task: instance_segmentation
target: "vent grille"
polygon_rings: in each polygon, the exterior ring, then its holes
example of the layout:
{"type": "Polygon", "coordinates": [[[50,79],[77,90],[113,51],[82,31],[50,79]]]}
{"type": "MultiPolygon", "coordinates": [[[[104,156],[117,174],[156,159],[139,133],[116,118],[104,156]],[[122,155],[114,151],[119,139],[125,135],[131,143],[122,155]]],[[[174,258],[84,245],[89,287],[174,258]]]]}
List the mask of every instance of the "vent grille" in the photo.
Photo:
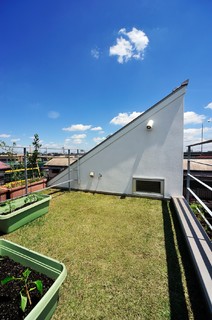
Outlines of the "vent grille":
{"type": "Polygon", "coordinates": [[[135,193],[146,194],[150,194],[163,195],[164,193],[164,180],[162,179],[147,179],[137,178],[133,178],[133,192],[135,193]]]}

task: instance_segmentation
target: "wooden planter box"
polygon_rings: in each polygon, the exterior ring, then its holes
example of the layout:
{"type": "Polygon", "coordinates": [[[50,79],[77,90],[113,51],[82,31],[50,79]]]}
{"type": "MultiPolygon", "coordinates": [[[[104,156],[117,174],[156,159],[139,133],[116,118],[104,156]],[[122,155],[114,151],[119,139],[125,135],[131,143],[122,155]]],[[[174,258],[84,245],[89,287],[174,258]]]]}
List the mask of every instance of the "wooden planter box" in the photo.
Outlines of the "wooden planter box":
{"type": "Polygon", "coordinates": [[[45,275],[54,280],[53,284],[41,299],[32,310],[24,319],[27,320],[50,320],[56,308],[58,302],[59,296],[59,289],[62,283],[65,279],[67,274],[66,268],[64,264],[36,252],[23,247],[12,242],[8,241],[4,239],[0,239],[0,256],[7,256],[17,262],[36,271],[45,275]]]}
{"type": "MultiPolygon", "coordinates": [[[[47,213],[48,212],[49,204],[51,197],[52,196],[40,194],[36,194],[37,201],[32,203],[26,204],[26,199],[30,196],[26,196],[19,198],[15,199],[11,199],[6,202],[1,204],[0,209],[0,233],[9,233],[32,221],[37,218],[47,213]],[[25,207],[18,209],[14,210],[14,209],[19,207],[25,205],[25,207]],[[13,211],[9,214],[11,206],[13,209],[13,211]]],[[[33,197],[33,194],[29,195],[33,197]]]]}
{"type": "MultiPolygon", "coordinates": [[[[24,186],[20,186],[12,188],[8,188],[9,199],[11,199],[15,198],[20,197],[26,194],[26,190],[25,185],[24,186]]],[[[28,185],[28,193],[30,193],[44,189],[46,186],[47,179],[42,179],[42,180],[35,182],[32,183],[28,185]]]]}

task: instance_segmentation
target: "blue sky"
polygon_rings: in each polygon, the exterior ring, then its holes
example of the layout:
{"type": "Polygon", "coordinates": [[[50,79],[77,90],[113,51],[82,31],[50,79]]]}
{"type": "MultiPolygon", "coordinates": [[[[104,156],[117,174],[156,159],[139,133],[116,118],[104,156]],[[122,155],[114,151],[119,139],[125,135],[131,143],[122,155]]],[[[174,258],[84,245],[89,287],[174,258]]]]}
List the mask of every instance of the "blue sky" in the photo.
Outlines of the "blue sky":
{"type": "Polygon", "coordinates": [[[185,99],[185,145],[201,141],[202,122],[204,130],[204,140],[212,138],[212,115],[212,37],[211,0],[124,0],[120,1],[82,0],[75,1],[65,0],[38,0],[34,1],[22,0],[2,0],[0,6],[0,139],[11,145],[13,141],[19,146],[30,146],[35,132],[39,135],[43,147],[58,148],[82,149],[87,151],[139,114],[147,109],[164,97],[188,78],[189,82],[185,99]]]}

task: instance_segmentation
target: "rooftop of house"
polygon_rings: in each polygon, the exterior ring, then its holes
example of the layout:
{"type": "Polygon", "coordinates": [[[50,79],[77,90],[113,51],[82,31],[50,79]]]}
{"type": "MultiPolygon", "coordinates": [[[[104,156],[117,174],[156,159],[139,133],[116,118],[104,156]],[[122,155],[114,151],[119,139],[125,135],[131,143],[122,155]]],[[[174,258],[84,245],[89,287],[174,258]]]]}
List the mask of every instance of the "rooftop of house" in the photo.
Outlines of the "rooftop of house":
{"type": "MultiPolygon", "coordinates": [[[[196,159],[191,159],[190,166],[190,170],[193,171],[204,171],[211,172],[212,170],[212,159],[200,159],[194,158],[196,159]]],[[[188,159],[184,159],[183,162],[183,170],[187,170],[188,159]]]]}
{"type": "Polygon", "coordinates": [[[70,164],[76,161],[77,160],[76,157],[72,156],[71,156],[69,160],[69,158],[64,156],[59,156],[61,157],[55,157],[45,163],[44,167],[68,167],[69,162],[70,164]]]}
{"type": "Polygon", "coordinates": [[[5,164],[4,162],[0,161],[0,170],[9,170],[10,168],[10,166],[5,164]]]}
{"type": "Polygon", "coordinates": [[[166,318],[197,319],[197,314],[205,316],[204,301],[200,293],[198,281],[193,281],[195,275],[191,263],[187,258],[188,253],[184,244],[179,224],[172,222],[173,216],[172,209],[168,202],[160,201],[151,199],[129,198],[122,199],[116,196],[75,192],[61,192],[50,190],[52,198],[50,204],[49,212],[44,218],[29,224],[24,232],[20,229],[8,235],[7,239],[18,243],[38,252],[63,262],[66,266],[68,275],[60,292],[60,302],[55,314],[55,319],[97,319],[101,317],[109,319],[116,317],[116,319],[163,319],[166,314],[166,318]]]}

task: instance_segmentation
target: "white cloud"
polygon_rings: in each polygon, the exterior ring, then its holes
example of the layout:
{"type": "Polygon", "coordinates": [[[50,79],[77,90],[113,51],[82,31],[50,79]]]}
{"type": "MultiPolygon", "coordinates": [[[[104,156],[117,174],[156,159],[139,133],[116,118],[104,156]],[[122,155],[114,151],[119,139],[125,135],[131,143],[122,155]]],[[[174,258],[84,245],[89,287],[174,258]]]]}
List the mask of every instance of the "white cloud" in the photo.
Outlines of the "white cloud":
{"type": "Polygon", "coordinates": [[[201,137],[201,128],[187,128],[189,129],[184,129],[184,140],[187,141],[194,141],[199,142],[199,141],[201,137]]]}
{"type": "MultiPolygon", "coordinates": [[[[196,143],[201,142],[202,136],[202,127],[198,127],[200,128],[190,128],[184,129],[184,142],[185,146],[196,143]]],[[[209,140],[212,134],[212,128],[210,127],[203,127],[203,140],[209,140]]],[[[199,148],[201,147],[196,147],[199,148]]]]}
{"type": "Polygon", "coordinates": [[[21,138],[16,138],[18,139],[11,139],[11,142],[15,142],[15,143],[21,140],[19,139],[21,138]]]}
{"type": "Polygon", "coordinates": [[[100,53],[100,52],[99,48],[95,48],[91,50],[91,53],[92,57],[96,58],[94,59],[99,59],[100,53]]]}
{"type": "Polygon", "coordinates": [[[12,135],[7,134],[0,134],[0,138],[8,138],[12,135]]]}
{"type": "Polygon", "coordinates": [[[99,127],[95,127],[91,128],[91,131],[101,131],[102,129],[100,126],[99,127]]]}
{"type": "Polygon", "coordinates": [[[54,111],[50,111],[48,114],[48,117],[52,119],[56,119],[60,116],[59,112],[54,111]]]}
{"type": "Polygon", "coordinates": [[[135,46],[135,47],[138,52],[138,53],[142,53],[147,46],[149,42],[149,40],[145,33],[141,30],[139,30],[135,28],[132,29],[132,31],[128,32],[127,33],[125,28],[119,31],[125,35],[128,36],[131,41],[135,46]]]}
{"type": "Polygon", "coordinates": [[[75,134],[71,136],[71,137],[73,144],[78,144],[76,145],[81,144],[83,143],[83,139],[87,138],[86,137],[86,134],[75,134]]]}
{"type": "Polygon", "coordinates": [[[206,117],[204,115],[200,115],[192,111],[189,111],[184,113],[184,124],[198,124],[202,123],[205,119],[206,117]]]}
{"type": "Polygon", "coordinates": [[[212,109],[212,102],[211,102],[204,108],[207,109],[212,109]]]}
{"type": "Polygon", "coordinates": [[[135,112],[135,111],[131,113],[119,113],[118,116],[114,117],[110,122],[111,124],[120,125],[125,125],[143,113],[139,112],[135,112]]]}
{"type": "Polygon", "coordinates": [[[86,136],[86,134],[75,134],[70,137],[73,139],[84,139],[86,136]]]}
{"type": "Polygon", "coordinates": [[[62,128],[63,131],[85,131],[90,129],[91,127],[91,125],[75,124],[77,125],[71,125],[71,126],[66,128],[62,128]]]}
{"type": "Polygon", "coordinates": [[[145,33],[141,30],[134,28],[129,32],[126,32],[126,28],[122,28],[119,32],[119,34],[123,36],[121,36],[116,39],[116,45],[110,47],[109,52],[110,56],[114,55],[118,56],[118,62],[121,63],[129,61],[130,59],[134,59],[141,60],[144,58],[144,51],[147,46],[149,42],[149,40],[145,33]]]}
{"type": "Polygon", "coordinates": [[[121,37],[117,39],[117,45],[115,45],[112,47],[110,47],[110,56],[115,55],[119,56],[118,57],[118,62],[120,63],[127,62],[132,56],[133,47],[132,46],[129,41],[126,40],[121,37]]]}
{"type": "MultiPolygon", "coordinates": [[[[49,151],[53,151],[51,150],[54,149],[62,148],[62,145],[58,143],[51,141],[47,143],[44,143],[42,146],[42,148],[46,148],[49,149],[47,148],[52,149],[49,151]]],[[[58,153],[58,150],[57,151],[58,153]]]]}
{"type": "Polygon", "coordinates": [[[97,144],[98,144],[105,140],[105,137],[99,138],[101,137],[95,137],[94,139],[93,137],[93,141],[97,144]]]}

